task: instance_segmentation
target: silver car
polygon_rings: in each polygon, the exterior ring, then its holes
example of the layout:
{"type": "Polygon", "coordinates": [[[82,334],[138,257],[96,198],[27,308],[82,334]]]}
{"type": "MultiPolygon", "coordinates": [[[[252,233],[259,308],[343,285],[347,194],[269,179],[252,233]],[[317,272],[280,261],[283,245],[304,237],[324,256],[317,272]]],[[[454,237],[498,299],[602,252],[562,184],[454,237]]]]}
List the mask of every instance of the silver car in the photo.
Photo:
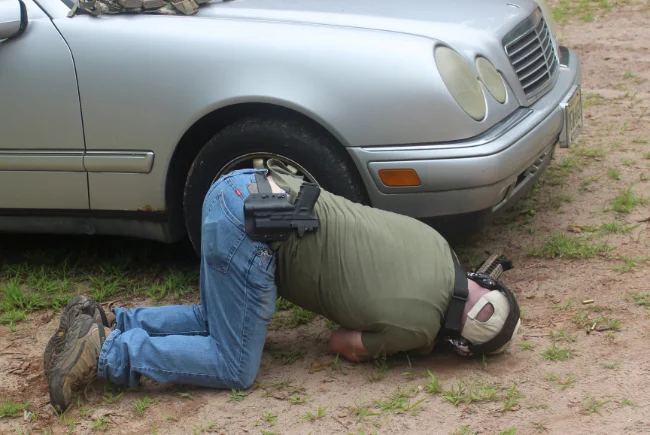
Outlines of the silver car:
{"type": "Polygon", "coordinates": [[[422,219],[445,231],[450,223],[465,230],[480,225],[521,198],[545,169],[556,146],[571,146],[582,125],[580,59],[573,50],[558,45],[551,15],[542,0],[405,0],[239,0],[202,4],[195,15],[103,14],[97,17],[74,8],[71,0],[0,0],[0,231],[128,235],[173,243],[188,234],[196,248],[200,235],[202,201],[213,180],[233,169],[264,165],[265,160],[274,156],[326,189],[355,201],[422,219]]]}

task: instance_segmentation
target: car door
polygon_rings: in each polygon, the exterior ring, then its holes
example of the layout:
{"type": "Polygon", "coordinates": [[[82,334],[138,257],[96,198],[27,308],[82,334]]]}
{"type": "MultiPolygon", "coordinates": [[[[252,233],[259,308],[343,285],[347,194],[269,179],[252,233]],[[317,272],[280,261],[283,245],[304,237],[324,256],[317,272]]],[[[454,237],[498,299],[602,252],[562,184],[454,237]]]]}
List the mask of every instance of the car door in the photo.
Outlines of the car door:
{"type": "Polygon", "coordinates": [[[83,163],[84,140],[76,76],[72,55],[67,45],[47,15],[31,0],[23,0],[27,8],[28,24],[23,34],[0,43],[0,214],[15,213],[17,209],[27,212],[36,209],[88,210],[89,206],[87,176],[83,163]]]}

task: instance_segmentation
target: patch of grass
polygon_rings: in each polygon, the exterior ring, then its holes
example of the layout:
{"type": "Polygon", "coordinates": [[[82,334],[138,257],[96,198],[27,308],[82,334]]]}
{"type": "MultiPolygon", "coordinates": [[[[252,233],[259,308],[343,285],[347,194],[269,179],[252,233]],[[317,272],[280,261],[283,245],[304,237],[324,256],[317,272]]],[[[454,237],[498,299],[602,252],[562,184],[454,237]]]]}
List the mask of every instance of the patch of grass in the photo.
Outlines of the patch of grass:
{"type": "Polygon", "coordinates": [[[613,270],[623,273],[631,271],[636,268],[643,267],[642,263],[646,263],[650,261],[650,257],[633,256],[629,256],[619,255],[619,260],[624,263],[613,267],[613,270]]]}
{"type": "Polygon", "coordinates": [[[571,195],[556,195],[558,196],[554,196],[549,199],[549,203],[550,207],[557,210],[557,209],[561,208],[562,205],[566,203],[570,203],[573,199],[571,195]]]}
{"type": "Polygon", "coordinates": [[[634,402],[628,399],[625,399],[621,402],[621,406],[625,406],[636,407],[638,406],[637,403],[634,402]]]}
{"type": "Polygon", "coordinates": [[[326,328],[329,330],[335,330],[339,328],[341,326],[336,323],[328,319],[326,319],[326,328]]]}
{"type": "Polygon", "coordinates": [[[376,368],[371,372],[366,374],[365,377],[369,382],[379,382],[385,378],[388,370],[388,366],[384,358],[381,358],[374,361],[376,368]]]}
{"type": "Polygon", "coordinates": [[[636,75],[630,71],[628,71],[623,74],[623,79],[627,80],[632,78],[636,78],[636,75]]]}
{"type": "Polygon", "coordinates": [[[284,310],[288,310],[295,306],[295,305],[290,302],[282,297],[277,297],[276,302],[276,311],[284,310]]]}
{"type": "Polygon", "coordinates": [[[601,95],[597,93],[585,93],[583,103],[583,108],[587,108],[591,107],[604,105],[607,103],[607,99],[601,95]]]}
{"type": "Polygon", "coordinates": [[[102,398],[105,404],[112,404],[117,402],[121,399],[123,392],[119,390],[119,395],[114,393],[118,392],[111,388],[105,388],[104,394],[102,398]]]}
{"type": "Polygon", "coordinates": [[[0,418],[8,417],[12,418],[17,417],[22,417],[24,412],[28,407],[31,401],[29,400],[25,402],[16,402],[11,399],[6,401],[0,402],[0,418]]]}
{"type": "Polygon", "coordinates": [[[0,315],[0,324],[8,324],[12,327],[17,322],[23,320],[27,318],[27,313],[23,310],[12,310],[4,312],[0,315]]]}
{"type": "Polygon", "coordinates": [[[631,161],[627,160],[623,160],[622,163],[625,166],[630,166],[637,163],[636,162],[635,160],[631,161]]]}
{"type": "Polygon", "coordinates": [[[611,369],[616,369],[621,364],[618,362],[603,362],[602,365],[604,368],[611,369]]]}
{"type": "Polygon", "coordinates": [[[341,360],[339,355],[337,354],[335,358],[333,360],[331,364],[331,370],[334,371],[345,374],[345,370],[341,364],[341,360]]]}
{"type": "Polygon", "coordinates": [[[565,305],[555,305],[551,308],[554,310],[566,311],[570,309],[570,308],[574,306],[574,303],[572,299],[570,297],[565,305]]]}
{"type": "Polygon", "coordinates": [[[393,394],[386,400],[376,400],[374,405],[383,412],[389,412],[397,414],[400,414],[415,410],[424,399],[422,399],[416,402],[412,403],[410,399],[417,395],[418,389],[414,386],[410,386],[403,390],[397,387],[393,394]]]}
{"type": "Polygon", "coordinates": [[[303,358],[306,352],[303,350],[291,350],[293,351],[272,352],[273,359],[281,361],[285,365],[294,363],[299,359],[303,358]]]}
{"type": "Polygon", "coordinates": [[[510,428],[509,428],[502,431],[499,435],[516,435],[516,428],[514,427],[510,428]]]}
{"type": "Polygon", "coordinates": [[[609,403],[609,400],[605,401],[601,401],[594,398],[588,395],[582,402],[582,412],[587,415],[590,415],[596,413],[600,414],[600,410],[605,404],[609,403]]]}
{"type": "Polygon", "coordinates": [[[312,413],[311,411],[306,412],[301,418],[312,421],[314,421],[321,418],[325,416],[327,412],[327,409],[320,406],[316,409],[316,413],[312,413]]]}
{"type": "Polygon", "coordinates": [[[152,399],[147,396],[143,397],[145,398],[135,400],[132,404],[132,408],[138,416],[142,416],[146,410],[153,404],[158,402],[158,399],[152,399]]]}
{"type": "Polygon", "coordinates": [[[278,416],[276,413],[272,412],[266,412],[262,417],[263,420],[267,422],[271,425],[275,425],[277,422],[278,416]]]}
{"type": "Polygon", "coordinates": [[[610,223],[604,223],[600,226],[598,231],[602,233],[622,233],[629,232],[639,227],[639,224],[627,226],[618,222],[612,222],[610,223]]]}
{"type": "Polygon", "coordinates": [[[644,205],[647,203],[647,199],[641,196],[636,195],[632,191],[630,186],[628,189],[624,190],[612,200],[610,201],[612,210],[613,210],[619,213],[623,213],[627,214],[632,212],[638,205],[644,205]]]}
{"type": "Polygon", "coordinates": [[[608,317],[602,317],[598,318],[594,320],[596,323],[602,324],[601,323],[605,325],[605,328],[612,331],[617,331],[621,329],[622,323],[620,320],[612,319],[608,317]]]}
{"type": "Polygon", "coordinates": [[[271,325],[270,324],[271,329],[292,329],[310,322],[315,317],[315,313],[312,312],[292,304],[288,313],[286,311],[280,312],[276,312],[272,318],[271,325]]]}
{"type": "Polygon", "coordinates": [[[552,382],[556,382],[560,388],[560,389],[564,390],[570,387],[574,386],[574,383],[576,379],[574,376],[570,376],[563,380],[548,372],[546,372],[546,380],[552,382]]]}
{"type": "Polygon", "coordinates": [[[542,359],[553,361],[565,361],[573,357],[573,352],[568,348],[558,347],[554,342],[550,347],[546,349],[542,355],[542,359]]]}
{"type": "Polygon", "coordinates": [[[298,405],[307,403],[311,397],[311,395],[307,396],[302,396],[304,397],[296,396],[290,396],[288,400],[291,404],[298,405]]]}
{"type": "Polygon", "coordinates": [[[462,426],[458,429],[452,432],[450,432],[450,435],[476,435],[476,433],[472,430],[470,426],[464,425],[460,425],[462,426]]]}
{"type": "Polygon", "coordinates": [[[363,419],[367,417],[378,416],[380,414],[371,410],[365,405],[360,406],[348,407],[349,414],[356,417],[357,421],[361,421],[363,419]]]}
{"type": "Polygon", "coordinates": [[[431,371],[427,370],[427,382],[425,386],[426,391],[431,394],[435,394],[439,392],[440,386],[439,380],[431,371]]]}
{"type": "Polygon", "coordinates": [[[550,335],[553,342],[574,342],[578,339],[575,335],[571,335],[567,330],[561,329],[560,330],[554,331],[550,331],[550,335]]]}
{"type": "Polygon", "coordinates": [[[231,389],[231,393],[228,400],[230,402],[240,402],[244,400],[244,399],[250,394],[237,389],[231,389]]]}
{"type": "MultiPolygon", "coordinates": [[[[646,139],[641,138],[640,136],[636,136],[636,137],[632,139],[632,143],[639,144],[647,144],[649,141],[646,139]]],[[[648,158],[650,158],[649,156],[648,158]]]]}
{"type": "Polygon", "coordinates": [[[524,342],[520,343],[518,343],[517,346],[523,350],[525,350],[532,351],[535,347],[532,343],[524,342]]]}
{"type": "Polygon", "coordinates": [[[580,188],[581,191],[587,191],[591,190],[591,184],[595,181],[599,180],[599,177],[593,176],[586,178],[581,181],[580,188]]]}
{"type": "Polygon", "coordinates": [[[591,22],[595,20],[596,13],[598,13],[601,17],[611,10],[611,5],[604,0],[597,2],[586,0],[575,1],[565,0],[561,0],[552,7],[553,15],[556,21],[561,24],[566,24],[569,20],[574,19],[582,23],[591,22]]]}
{"type": "Polygon", "coordinates": [[[572,321],[582,327],[588,326],[591,325],[591,321],[589,317],[586,313],[582,312],[579,312],[574,315],[572,321]]]}
{"type": "Polygon", "coordinates": [[[99,430],[103,431],[107,429],[107,426],[109,421],[108,416],[101,416],[93,421],[91,424],[91,428],[94,430],[99,430]]]}
{"type": "Polygon", "coordinates": [[[504,399],[503,408],[505,410],[511,410],[518,409],[518,399],[525,396],[520,392],[519,392],[516,385],[514,385],[506,391],[504,399]]]}
{"type": "Polygon", "coordinates": [[[440,393],[441,397],[457,406],[461,403],[469,404],[473,402],[492,401],[497,399],[498,390],[496,385],[467,385],[462,379],[458,381],[457,386],[453,384],[449,390],[445,390],[440,393]]]}
{"type": "Polygon", "coordinates": [[[609,177],[614,180],[620,180],[620,171],[616,169],[611,168],[607,171],[609,177]]]}
{"type": "Polygon", "coordinates": [[[631,299],[634,304],[639,306],[646,307],[650,307],[650,292],[644,292],[646,293],[638,292],[632,292],[627,295],[628,300],[630,300],[631,299]]]}
{"type": "Polygon", "coordinates": [[[526,250],[527,254],[536,257],[557,258],[580,259],[591,258],[608,252],[611,250],[606,241],[596,243],[583,236],[570,237],[562,233],[557,233],[551,236],[547,236],[544,245],[540,248],[529,248],[526,250]]]}
{"type": "Polygon", "coordinates": [[[597,160],[605,158],[608,152],[603,148],[597,148],[599,149],[591,148],[578,148],[575,152],[579,155],[584,157],[591,158],[597,160]]]}
{"type": "Polygon", "coordinates": [[[76,423],[76,418],[73,416],[68,417],[64,412],[59,418],[59,422],[67,426],[67,430],[63,433],[68,434],[75,434],[74,427],[76,423]]]}
{"type": "Polygon", "coordinates": [[[548,430],[545,425],[544,425],[541,423],[531,423],[532,427],[538,431],[536,432],[547,432],[548,430]]]}

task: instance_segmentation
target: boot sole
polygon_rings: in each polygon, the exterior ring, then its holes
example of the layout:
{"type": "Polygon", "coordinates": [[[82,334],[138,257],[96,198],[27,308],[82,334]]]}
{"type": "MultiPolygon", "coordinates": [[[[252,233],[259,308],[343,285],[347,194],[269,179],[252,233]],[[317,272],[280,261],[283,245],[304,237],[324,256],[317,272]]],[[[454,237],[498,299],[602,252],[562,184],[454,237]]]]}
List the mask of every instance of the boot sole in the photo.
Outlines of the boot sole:
{"type": "Polygon", "coordinates": [[[50,403],[57,412],[64,412],[69,404],[66,403],[65,394],[63,390],[65,379],[72,368],[78,361],[86,345],[86,341],[84,340],[77,351],[74,359],[64,367],[57,367],[58,364],[62,364],[70,353],[74,351],[78,340],[87,335],[90,330],[96,323],[93,317],[87,316],[75,318],[71,326],[63,347],[63,351],[56,356],[53,364],[50,378],[48,380],[50,403]]]}
{"type": "Polygon", "coordinates": [[[68,325],[77,317],[81,314],[87,314],[92,317],[96,309],[99,309],[101,318],[103,325],[109,327],[106,316],[100,304],[90,298],[85,296],[77,295],[70,300],[62,314],[59,326],[48,342],[43,357],[43,368],[46,379],[51,370],[53,361],[58,353],[62,351],[68,325]]]}

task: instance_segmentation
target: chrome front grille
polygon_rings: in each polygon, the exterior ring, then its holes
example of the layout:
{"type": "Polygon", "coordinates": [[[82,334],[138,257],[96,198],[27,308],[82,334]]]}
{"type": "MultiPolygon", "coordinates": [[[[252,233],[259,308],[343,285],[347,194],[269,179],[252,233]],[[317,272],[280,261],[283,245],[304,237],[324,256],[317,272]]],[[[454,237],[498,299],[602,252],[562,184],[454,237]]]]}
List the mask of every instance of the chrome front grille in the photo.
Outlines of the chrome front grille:
{"type": "Polygon", "coordinates": [[[505,37],[504,40],[504,48],[517,75],[527,98],[531,98],[539,92],[555,77],[559,64],[555,47],[550,30],[540,11],[538,10],[505,37]]]}

